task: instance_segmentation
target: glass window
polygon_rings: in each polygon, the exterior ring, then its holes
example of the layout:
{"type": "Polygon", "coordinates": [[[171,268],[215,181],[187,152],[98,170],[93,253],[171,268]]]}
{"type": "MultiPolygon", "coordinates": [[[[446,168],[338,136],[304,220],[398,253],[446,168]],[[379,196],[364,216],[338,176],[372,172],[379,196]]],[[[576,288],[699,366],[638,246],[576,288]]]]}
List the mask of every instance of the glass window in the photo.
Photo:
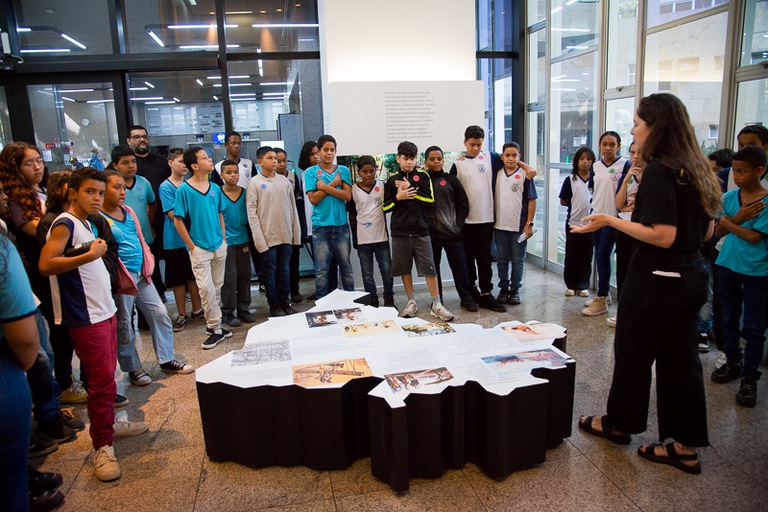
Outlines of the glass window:
{"type": "Polygon", "coordinates": [[[544,237],[547,230],[546,201],[545,193],[547,180],[544,164],[544,145],[545,111],[528,112],[527,137],[525,141],[521,141],[523,150],[522,160],[537,169],[536,186],[539,197],[536,206],[535,225],[538,232],[528,241],[527,252],[543,258],[544,237]]]}
{"type": "Polygon", "coordinates": [[[768,2],[764,1],[748,0],[746,4],[744,29],[741,58],[740,64],[743,66],[752,65],[768,61],[768,2]]]}
{"type": "MultiPolygon", "coordinates": [[[[218,51],[218,37],[214,6],[214,0],[198,0],[191,2],[180,0],[148,0],[139,8],[128,3],[125,15],[127,28],[126,41],[126,49],[128,53],[149,53],[187,51],[218,51]]],[[[233,22],[232,26],[228,26],[227,30],[240,29],[238,22],[233,22]]]]}
{"type": "Polygon", "coordinates": [[[484,101],[486,117],[483,127],[486,132],[486,147],[491,151],[500,152],[503,145],[506,141],[512,140],[512,100],[513,86],[511,76],[512,59],[478,59],[478,80],[483,80],[485,94],[484,101]]]}
{"type": "Polygon", "coordinates": [[[665,91],[677,95],[686,105],[698,139],[703,149],[708,152],[716,146],[724,68],[724,55],[727,31],[727,11],[694,21],[647,36],[645,45],[644,96],[652,93],[665,91]]]}
{"type": "Polygon", "coordinates": [[[723,5],[728,4],[729,0],[647,0],[646,15],[648,29],[666,23],[697,13],[723,5]]]}
{"type": "Polygon", "coordinates": [[[6,98],[5,87],[0,86],[0,145],[4,146],[6,144],[13,141],[11,130],[8,106],[6,98]]]}
{"type": "Polygon", "coordinates": [[[582,146],[595,147],[594,138],[598,129],[597,102],[600,98],[597,82],[598,62],[598,52],[591,52],[581,56],[552,64],[551,70],[550,103],[547,108],[550,113],[549,130],[550,163],[557,162],[568,163],[577,149],[582,146]]]}
{"type": "Polygon", "coordinates": [[[599,2],[580,2],[573,0],[552,0],[551,23],[551,58],[554,59],[560,56],[585,50],[597,45],[599,38],[599,2]]]}
{"type": "Polygon", "coordinates": [[[737,147],[736,137],[739,131],[745,126],[751,124],[760,124],[764,125],[768,124],[768,78],[765,79],[743,82],[738,85],[737,102],[734,139],[732,149],[737,147]]]}
{"type": "Polygon", "coordinates": [[[511,51],[513,45],[512,36],[512,4],[511,0],[479,0],[477,3],[477,47],[479,51],[511,51]]]}
{"type": "Polygon", "coordinates": [[[630,86],[635,84],[635,67],[638,26],[638,0],[630,0],[623,2],[609,2],[609,19],[607,48],[608,58],[606,69],[606,88],[611,89],[621,86],[630,86]]]}
{"type": "Polygon", "coordinates": [[[319,35],[317,5],[316,0],[271,3],[263,2],[244,2],[240,0],[226,0],[225,7],[226,32],[228,51],[233,53],[240,52],[268,52],[319,51],[319,35]]]}
{"type": "Polygon", "coordinates": [[[95,148],[99,152],[99,156],[108,163],[110,150],[119,143],[115,115],[114,103],[111,83],[31,85],[27,88],[31,106],[35,137],[35,142],[42,151],[50,171],[71,168],[73,158],[84,165],[90,160],[90,151],[95,148]]]}
{"type": "Polygon", "coordinates": [[[631,130],[633,125],[634,111],[634,97],[606,101],[605,120],[605,129],[615,131],[620,135],[622,144],[621,153],[622,156],[628,157],[629,153],[629,146],[632,140],[631,130]]]}
{"type": "Polygon", "coordinates": [[[101,0],[80,0],[76,2],[34,2],[14,0],[14,8],[17,19],[17,27],[22,57],[37,55],[74,55],[113,54],[108,8],[108,2],[101,0]]]}
{"type": "Polygon", "coordinates": [[[543,29],[528,35],[528,96],[527,103],[545,104],[546,100],[546,68],[547,64],[546,55],[546,30],[543,29]]]}
{"type": "Polygon", "coordinates": [[[130,101],[133,123],[145,126],[150,137],[151,150],[165,156],[168,149],[177,147],[186,148],[199,144],[214,158],[213,146],[214,134],[225,132],[222,96],[218,71],[201,71],[176,71],[145,73],[133,73],[129,74],[130,101]]]}
{"type": "Polygon", "coordinates": [[[527,7],[527,21],[526,26],[530,26],[534,24],[545,20],[547,16],[546,13],[546,7],[547,3],[546,0],[528,0],[527,7]]]}
{"type": "Polygon", "coordinates": [[[544,176],[540,175],[534,178],[536,190],[538,197],[536,201],[536,211],[534,219],[534,228],[536,232],[528,242],[526,248],[526,252],[537,257],[543,257],[544,241],[546,218],[544,214],[546,205],[545,186],[546,180],[544,176]]]}
{"type": "Polygon", "coordinates": [[[571,175],[572,169],[570,166],[560,166],[550,168],[549,175],[551,179],[549,188],[550,210],[550,221],[547,226],[548,240],[548,261],[564,265],[565,249],[565,240],[566,236],[565,227],[565,223],[567,215],[567,207],[561,206],[559,196],[562,185],[565,179],[569,179],[571,175]]]}

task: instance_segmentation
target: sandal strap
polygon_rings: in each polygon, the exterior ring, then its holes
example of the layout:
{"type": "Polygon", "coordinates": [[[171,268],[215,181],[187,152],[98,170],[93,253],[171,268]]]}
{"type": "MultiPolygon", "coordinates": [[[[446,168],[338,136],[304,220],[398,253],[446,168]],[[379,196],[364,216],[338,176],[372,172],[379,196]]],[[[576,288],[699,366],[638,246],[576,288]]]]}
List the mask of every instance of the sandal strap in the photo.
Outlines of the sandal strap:
{"type": "Polygon", "coordinates": [[[601,426],[602,430],[604,433],[613,434],[615,429],[613,424],[609,417],[610,416],[604,415],[600,417],[601,421],[601,426]]]}
{"type": "MultiPolygon", "coordinates": [[[[667,455],[671,459],[681,461],[694,461],[698,460],[698,454],[688,454],[678,453],[675,449],[673,441],[664,445],[667,455]]],[[[650,445],[652,453],[656,446],[660,446],[661,443],[650,445]]]]}

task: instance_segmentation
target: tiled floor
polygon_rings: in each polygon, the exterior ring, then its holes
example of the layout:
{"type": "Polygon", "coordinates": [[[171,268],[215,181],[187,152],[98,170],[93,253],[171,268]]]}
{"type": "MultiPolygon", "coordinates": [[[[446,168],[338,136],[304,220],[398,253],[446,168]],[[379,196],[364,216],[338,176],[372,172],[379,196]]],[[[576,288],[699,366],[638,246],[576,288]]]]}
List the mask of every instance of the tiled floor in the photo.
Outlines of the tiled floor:
{"type": "MultiPolygon", "coordinates": [[[[575,425],[577,415],[603,413],[612,370],[612,329],[605,324],[605,316],[590,319],[579,314],[585,298],[565,298],[561,277],[529,265],[525,272],[521,306],[509,307],[509,314],[462,312],[452,288],[446,287],[446,306],[457,315],[457,322],[475,322],[487,327],[509,319],[553,321],[569,328],[568,351],[577,362],[573,435],[548,453],[545,464],[513,474],[500,482],[485,477],[474,464],[447,473],[441,479],[412,481],[409,493],[400,497],[370,475],[369,459],[359,460],[345,471],[316,471],[301,467],[272,467],[255,469],[232,463],[212,463],[206,458],[193,375],[172,377],[161,373],[145,334],[141,351],[145,369],[156,381],[140,389],[120,380],[119,386],[131,401],[125,409],[130,419],[148,422],[150,433],[116,442],[116,452],[123,468],[123,478],[113,483],[99,483],[92,475],[91,446],[87,431],[46,458],[33,461],[34,466],[63,473],[66,502],[61,510],[224,511],[353,511],[426,510],[447,511],[520,510],[585,511],[602,510],[739,511],[768,511],[768,388],[762,389],[755,409],[740,408],[734,401],[739,382],[719,386],[706,380],[711,447],[701,451],[703,475],[693,477],[673,468],[647,462],[635,453],[638,444],[656,440],[655,412],[652,405],[649,430],[625,448],[582,434],[575,425]]],[[[197,367],[243,345],[247,326],[236,328],[234,336],[212,351],[201,351],[204,324],[198,320],[176,335],[176,355],[197,367]]],[[[253,292],[258,321],[266,318],[265,299],[253,292]]],[[[706,376],[713,369],[714,352],[702,356],[706,376]]],[[[428,311],[429,296],[424,289],[417,296],[422,312],[428,311]]],[[[310,279],[300,285],[308,294],[314,288],[310,279]]],[[[86,419],[85,407],[76,407],[73,413],[86,419]]],[[[396,290],[398,305],[405,303],[402,293],[396,290]]],[[[297,306],[301,311],[312,306],[306,302],[297,306]]]]}

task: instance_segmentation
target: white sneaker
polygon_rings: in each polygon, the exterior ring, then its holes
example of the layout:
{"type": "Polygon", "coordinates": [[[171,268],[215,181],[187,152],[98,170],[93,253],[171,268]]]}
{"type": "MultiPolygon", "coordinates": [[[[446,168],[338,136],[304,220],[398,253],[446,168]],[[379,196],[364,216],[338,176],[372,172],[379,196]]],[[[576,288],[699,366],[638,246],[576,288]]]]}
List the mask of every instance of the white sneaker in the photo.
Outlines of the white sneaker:
{"type": "Polygon", "coordinates": [[[714,366],[716,367],[714,368],[719,368],[726,364],[727,362],[727,358],[726,354],[722,351],[718,351],[716,357],[714,366]]]}
{"type": "Polygon", "coordinates": [[[583,297],[588,297],[589,295],[589,291],[585,289],[581,290],[578,290],[577,292],[578,296],[583,297]]]}
{"type": "Polygon", "coordinates": [[[615,316],[611,316],[613,317],[609,317],[606,319],[606,323],[611,327],[616,327],[616,321],[617,317],[615,316]]]}
{"type": "Polygon", "coordinates": [[[588,306],[582,310],[582,314],[586,316],[597,316],[608,313],[607,302],[606,297],[596,297],[588,301],[588,306]]]}
{"type": "Polygon", "coordinates": [[[127,438],[140,435],[148,431],[148,426],[142,422],[132,422],[122,419],[117,419],[113,425],[114,431],[113,438],[127,438]]]}
{"type": "Polygon", "coordinates": [[[121,475],[121,469],[118,463],[115,455],[113,446],[106,445],[97,449],[94,454],[94,475],[101,481],[106,482],[118,479],[121,475]]]}
{"type": "MultiPolygon", "coordinates": [[[[585,302],[585,307],[590,307],[594,301],[595,301],[600,297],[595,297],[591,299],[590,299],[585,302]]],[[[608,305],[612,305],[612,299],[610,295],[607,296],[603,298],[605,298],[605,304],[608,305]]],[[[587,293],[586,297],[588,295],[588,291],[587,293]]]]}
{"type": "Polygon", "coordinates": [[[415,317],[418,312],[418,307],[414,299],[409,300],[405,308],[401,311],[401,316],[407,318],[415,317]]]}
{"type": "Polygon", "coordinates": [[[435,317],[444,322],[451,321],[455,316],[449,311],[441,304],[438,305],[433,305],[430,312],[431,316],[435,317]]]}
{"type": "Polygon", "coordinates": [[[572,297],[576,295],[576,291],[573,289],[566,289],[565,294],[566,297],[572,297]]]}

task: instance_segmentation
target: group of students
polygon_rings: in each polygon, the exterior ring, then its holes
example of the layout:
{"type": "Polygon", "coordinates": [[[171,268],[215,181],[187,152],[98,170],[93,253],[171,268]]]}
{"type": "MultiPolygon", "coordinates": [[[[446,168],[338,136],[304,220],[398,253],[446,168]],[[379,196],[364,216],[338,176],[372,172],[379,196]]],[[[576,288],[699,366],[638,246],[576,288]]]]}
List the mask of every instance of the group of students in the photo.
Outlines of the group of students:
{"type": "Polygon", "coordinates": [[[336,142],[329,134],[317,140],[319,163],[304,172],[305,191],[312,207],[311,218],[315,256],[317,297],[328,294],[328,277],[338,264],[343,289],[352,290],[354,285],[350,259],[350,244],[357,249],[365,291],[370,294],[372,305],[379,306],[373,263],[375,256],[382,279],[384,306],[394,306],[393,277],[401,277],[407,300],[400,313],[404,318],[416,316],[419,309],[414,298],[412,268],[415,261],[417,275],[424,277],[432,300],[430,315],[442,321],[452,320],[453,314],[444,307],[440,271],[441,253],[445,250],[463,310],[475,312],[480,307],[499,312],[507,311],[503,304],[519,304],[526,241],[532,235],[537,196],[533,181],[536,171],[521,161],[520,146],[512,141],[504,145],[501,156],[482,150],[485,133],[480,126],[469,126],[464,133],[465,152],[445,173],[443,152],[438,146],[429,146],[424,153],[425,171],[415,168],[419,149],[411,141],[398,144],[396,160],[400,170],[384,182],[375,178],[378,170],[373,156],[363,155],[357,161],[358,181],[354,183],[348,167],[335,164],[336,142]],[[495,238],[498,251],[499,294],[492,296],[492,243],[495,238]],[[385,218],[391,212],[391,248],[385,218]]]}
{"type": "MultiPolygon", "coordinates": [[[[717,174],[723,193],[723,208],[712,239],[706,242],[701,250],[709,277],[709,298],[698,314],[699,352],[710,352],[710,337],[715,338],[719,351],[711,381],[725,384],[741,377],[742,381],[735,400],[741,405],[752,408],[756,403],[756,382],[762,373],[757,369],[762,359],[768,313],[768,209],[768,179],[766,155],[768,148],[768,128],[761,125],[748,125],[737,136],[738,152],[722,148],[709,155],[710,168],[717,174]],[[741,350],[739,338],[746,340],[745,348],[741,350]]],[[[610,256],[615,243],[617,296],[619,302],[633,247],[633,239],[622,231],[606,226],[592,233],[572,232],[584,225],[584,218],[598,212],[631,222],[637,193],[641,188],[645,163],[632,142],[628,161],[618,156],[621,140],[617,133],[608,130],[599,139],[601,159],[596,161],[594,153],[587,147],[579,148],[574,156],[572,174],[565,179],[560,194],[561,204],[568,207],[564,272],[566,296],[587,296],[594,250],[597,262],[598,296],[589,301],[582,313],[588,317],[607,313],[609,303],[610,256]]],[[[608,325],[616,326],[617,316],[608,317],[608,325]]]]}

